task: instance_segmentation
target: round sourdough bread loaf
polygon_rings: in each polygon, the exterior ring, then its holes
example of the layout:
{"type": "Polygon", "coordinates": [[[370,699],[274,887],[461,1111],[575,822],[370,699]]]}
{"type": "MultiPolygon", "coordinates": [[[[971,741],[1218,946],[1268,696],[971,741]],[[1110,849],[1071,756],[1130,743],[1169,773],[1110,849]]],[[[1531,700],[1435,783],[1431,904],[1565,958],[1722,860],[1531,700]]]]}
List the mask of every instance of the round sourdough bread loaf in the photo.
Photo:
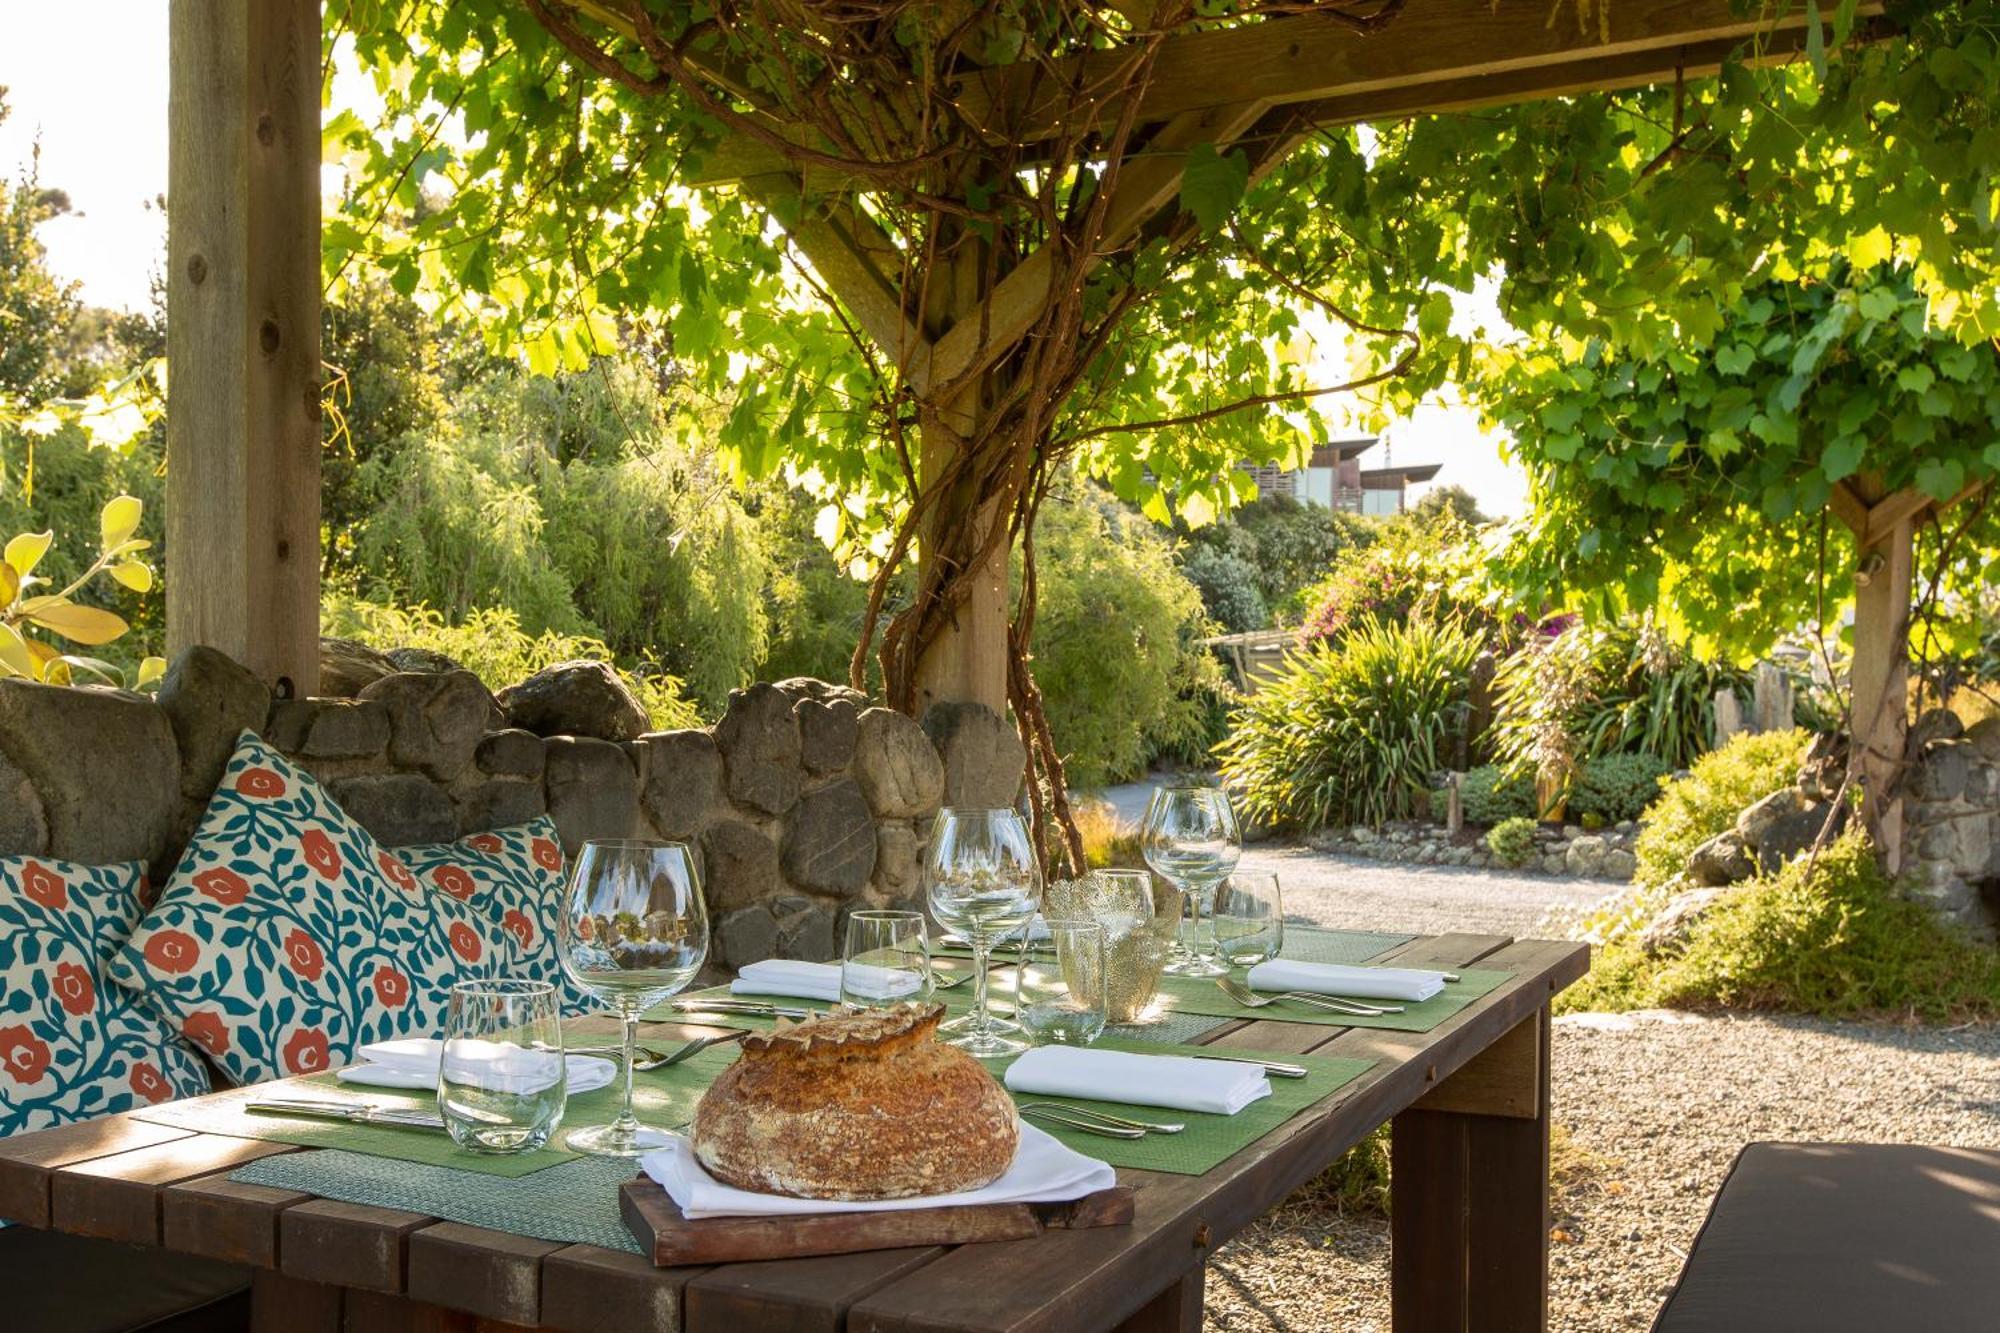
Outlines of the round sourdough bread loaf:
{"type": "Polygon", "coordinates": [[[711,1085],[697,1106],[691,1135],[697,1160],[716,1178],[737,1188],[803,1198],[852,1201],[904,1198],[976,1189],[1001,1176],[1013,1160],[1018,1140],[1018,1122],[1009,1096],[975,1059],[935,1037],[943,1006],[909,1004],[893,1008],[831,1015],[747,1037],[740,1058],[711,1085]]]}

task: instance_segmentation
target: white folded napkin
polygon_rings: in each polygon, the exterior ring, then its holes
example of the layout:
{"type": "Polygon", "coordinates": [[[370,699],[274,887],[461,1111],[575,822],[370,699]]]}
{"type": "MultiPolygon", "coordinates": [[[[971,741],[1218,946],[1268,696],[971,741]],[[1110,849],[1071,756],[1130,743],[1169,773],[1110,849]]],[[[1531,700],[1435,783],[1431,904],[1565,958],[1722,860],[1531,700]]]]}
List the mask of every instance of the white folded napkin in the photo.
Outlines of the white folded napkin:
{"type": "Polygon", "coordinates": [[[1354,966],[1275,959],[1252,966],[1246,977],[1251,988],[1260,991],[1298,991],[1364,999],[1378,999],[1417,1002],[1433,998],[1444,989],[1442,972],[1419,969],[1354,966]]]}
{"type": "Polygon", "coordinates": [[[1045,1046],[1028,1050],[1009,1067],[1003,1081],[1014,1092],[1083,1098],[1230,1115],[1273,1092],[1269,1081],[1261,1067],[1189,1057],[1145,1054],[1066,1046],[1045,1046]]]}
{"type": "Polygon", "coordinates": [[[726,1185],[714,1179],[700,1164],[688,1139],[673,1135],[667,1146],[644,1155],[639,1162],[645,1173],[665,1190],[688,1219],[722,1216],[792,1215],[890,1211],[995,1203],[1064,1202],[1115,1186],[1116,1172],[1107,1164],[1070,1149],[1045,1132],[1023,1123],[1015,1158],[1003,1176],[980,1189],[947,1194],[878,1201],[827,1201],[757,1193],[726,1185]]]}
{"type": "MultiPolygon", "coordinates": [[[[433,1038],[405,1038],[363,1045],[357,1053],[363,1062],[338,1070],[336,1077],[341,1082],[367,1086],[433,1090],[438,1084],[442,1060],[443,1041],[433,1038]]],[[[618,1076],[615,1062],[600,1057],[569,1055],[565,1058],[568,1095],[578,1095],[610,1085],[618,1076]]],[[[543,1058],[511,1043],[479,1043],[472,1050],[477,1059],[480,1047],[492,1047],[486,1054],[499,1066],[503,1078],[509,1063],[520,1065],[524,1074],[522,1091],[534,1091],[525,1082],[547,1077],[543,1058]]]]}
{"type": "MultiPolygon", "coordinates": [[[[830,1002],[839,1000],[841,993],[842,964],[773,959],[756,962],[743,967],[729,989],[733,995],[793,997],[830,1002]]],[[[912,971],[863,965],[859,970],[865,985],[864,993],[873,998],[891,998],[919,991],[924,978],[912,971]]]]}

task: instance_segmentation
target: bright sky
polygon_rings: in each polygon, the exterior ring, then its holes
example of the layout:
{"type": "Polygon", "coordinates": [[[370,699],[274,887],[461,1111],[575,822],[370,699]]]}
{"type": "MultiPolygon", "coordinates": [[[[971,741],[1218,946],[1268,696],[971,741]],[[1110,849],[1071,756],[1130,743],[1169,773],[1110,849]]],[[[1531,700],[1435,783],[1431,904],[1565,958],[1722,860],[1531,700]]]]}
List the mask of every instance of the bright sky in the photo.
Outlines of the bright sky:
{"type": "MultiPolygon", "coordinates": [[[[86,301],[107,307],[143,309],[150,303],[149,281],[164,260],[164,219],[153,203],[167,188],[167,6],[164,0],[74,0],[64,5],[0,0],[0,86],[8,89],[9,118],[0,125],[0,174],[18,178],[40,139],[42,184],[67,190],[76,213],[47,223],[41,234],[53,271],[81,283],[86,301]],[[89,32],[88,49],[78,46],[78,31],[89,32]]],[[[1500,457],[1498,440],[1481,432],[1472,412],[1440,406],[1396,424],[1387,436],[1396,464],[1444,463],[1437,484],[1455,482],[1469,489],[1488,513],[1512,516],[1525,507],[1525,477],[1500,457]]],[[[1363,465],[1379,466],[1382,450],[1376,449],[1363,465]]]]}

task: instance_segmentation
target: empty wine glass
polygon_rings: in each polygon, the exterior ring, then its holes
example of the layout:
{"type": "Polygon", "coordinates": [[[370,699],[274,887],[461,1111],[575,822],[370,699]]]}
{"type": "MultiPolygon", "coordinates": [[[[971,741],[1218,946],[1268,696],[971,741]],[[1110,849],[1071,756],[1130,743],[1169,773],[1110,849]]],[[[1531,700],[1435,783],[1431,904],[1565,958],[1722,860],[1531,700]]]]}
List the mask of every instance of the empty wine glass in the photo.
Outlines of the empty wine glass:
{"type": "Polygon", "coordinates": [[[703,966],[708,950],[709,928],[696,857],[684,843],[591,840],[580,851],[557,923],[558,953],[567,975],[623,1018],[624,1101],[620,1116],[609,1125],[572,1131],[565,1142],[572,1150],[606,1156],[635,1156],[669,1141],[662,1132],[641,1126],[632,1109],[634,1050],[639,1019],[647,1009],[683,990],[703,966]]]}
{"type": "Polygon", "coordinates": [[[1213,934],[1205,921],[1216,887],[1233,872],[1241,853],[1241,837],[1226,791],[1217,787],[1180,786],[1155,788],[1149,802],[1142,833],[1145,859],[1152,869],[1183,892],[1191,914],[1186,954],[1169,963],[1166,970],[1175,974],[1208,977],[1226,975],[1229,968],[1216,957],[1213,934]]]}
{"type": "Polygon", "coordinates": [[[936,919],[966,939],[975,957],[974,1005],[968,1021],[951,1040],[975,1056],[1005,1055],[1024,1049],[1024,1043],[1003,1036],[988,1009],[989,953],[996,942],[1027,924],[1037,909],[1040,886],[1040,865],[1028,827],[1014,809],[941,809],[934,826],[924,869],[928,899],[936,919]]]}
{"type": "Polygon", "coordinates": [[[1246,968],[1279,956],[1283,948],[1284,916],[1282,896],[1277,875],[1269,872],[1236,872],[1218,887],[1212,918],[1218,954],[1230,966],[1246,968]]]}

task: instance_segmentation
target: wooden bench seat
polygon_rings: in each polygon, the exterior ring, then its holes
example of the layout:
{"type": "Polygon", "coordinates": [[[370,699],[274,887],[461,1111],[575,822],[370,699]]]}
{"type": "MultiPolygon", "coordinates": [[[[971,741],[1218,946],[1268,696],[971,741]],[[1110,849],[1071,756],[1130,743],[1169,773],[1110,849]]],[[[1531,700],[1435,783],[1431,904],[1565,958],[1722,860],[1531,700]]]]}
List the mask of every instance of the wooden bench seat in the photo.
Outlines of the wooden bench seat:
{"type": "Polygon", "coordinates": [[[1958,1333],[2000,1328],[2000,1151],[1903,1145],[1763,1143],[1744,1148],[1720,1191],[1675,1288],[1653,1325],[1653,1333],[1958,1333]]]}
{"type": "Polygon", "coordinates": [[[19,1226],[0,1228],[0,1327],[15,1333],[238,1333],[249,1326],[251,1274],[247,1268],[177,1253],[157,1247],[127,1244],[19,1226]]]}

